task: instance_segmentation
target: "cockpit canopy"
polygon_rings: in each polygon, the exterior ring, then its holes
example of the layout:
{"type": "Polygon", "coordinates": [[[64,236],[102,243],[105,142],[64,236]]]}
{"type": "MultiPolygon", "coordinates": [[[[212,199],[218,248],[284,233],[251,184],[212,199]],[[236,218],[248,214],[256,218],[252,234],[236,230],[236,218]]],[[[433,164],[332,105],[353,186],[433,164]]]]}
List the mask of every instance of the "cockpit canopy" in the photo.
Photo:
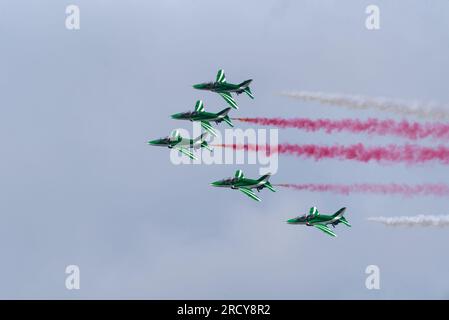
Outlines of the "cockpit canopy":
{"type": "Polygon", "coordinates": [[[182,112],[181,115],[185,117],[188,117],[196,115],[198,112],[196,111],[184,111],[186,112],[182,112]]]}
{"type": "Polygon", "coordinates": [[[202,86],[204,86],[206,88],[214,88],[218,85],[217,84],[216,82],[205,82],[207,83],[203,83],[202,86]]]}
{"type": "Polygon", "coordinates": [[[222,179],[221,182],[225,184],[231,184],[235,183],[238,179],[237,179],[234,177],[227,177],[229,178],[222,179]]]}

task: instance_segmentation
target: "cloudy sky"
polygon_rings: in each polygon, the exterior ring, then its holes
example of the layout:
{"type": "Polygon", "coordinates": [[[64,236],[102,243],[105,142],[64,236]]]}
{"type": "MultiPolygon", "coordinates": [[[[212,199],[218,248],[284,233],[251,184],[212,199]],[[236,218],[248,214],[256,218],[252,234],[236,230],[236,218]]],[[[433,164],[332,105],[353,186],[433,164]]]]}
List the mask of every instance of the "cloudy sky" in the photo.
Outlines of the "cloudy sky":
{"type": "MultiPolygon", "coordinates": [[[[401,118],[372,111],[356,111],[294,100],[277,95],[282,90],[304,90],[393,97],[410,100],[449,102],[446,77],[449,71],[449,2],[441,0],[361,1],[192,1],[91,1],[30,1],[4,0],[0,2],[0,32],[2,40],[0,54],[0,135],[2,143],[0,162],[0,250],[0,298],[165,298],[328,299],[449,298],[449,259],[447,249],[449,230],[442,228],[391,228],[368,221],[367,217],[449,213],[446,198],[323,194],[284,190],[274,193],[262,190],[260,204],[235,191],[210,188],[209,183],[242,168],[247,176],[258,176],[259,165],[172,165],[167,150],[147,146],[145,141],[167,135],[174,128],[192,129],[191,124],[172,121],[168,115],[193,108],[196,99],[203,99],[208,110],[217,111],[226,106],[215,94],[193,90],[191,84],[214,79],[217,69],[224,68],[229,82],[239,82],[252,77],[255,100],[239,95],[239,108],[232,116],[258,116],[328,118],[401,118]],[[338,238],[331,238],[311,227],[286,225],[284,221],[306,211],[315,204],[322,213],[332,213],[344,205],[353,228],[337,227],[338,238]],[[381,30],[370,31],[365,28],[365,9],[370,3],[380,6],[381,30]],[[81,30],[65,29],[65,7],[77,3],[81,13],[81,30]],[[65,289],[65,267],[74,264],[81,268],[80,290],[65,289]],[[380,269],[380,290],[366,290],[366,266],[377,265],[380,269]]],[[[449,169],[437,163],[414,166],[329,160],[319,161],[280,156],[278,172],[272,178],[272,183],[339,183],[370,182],[426,183],[449,182],[449,169]]],[[[363,135],[307,133],[291,129],[279,131],[279,141],[295,143],[350,144],[358,142],[375,145],[407,143],[404,139],[363,135]]],[[[434,141],[424,140],[421,145],[434,145],[434,141]]],[[[236,121],[236,127],[251,127],[236,121]]]]}

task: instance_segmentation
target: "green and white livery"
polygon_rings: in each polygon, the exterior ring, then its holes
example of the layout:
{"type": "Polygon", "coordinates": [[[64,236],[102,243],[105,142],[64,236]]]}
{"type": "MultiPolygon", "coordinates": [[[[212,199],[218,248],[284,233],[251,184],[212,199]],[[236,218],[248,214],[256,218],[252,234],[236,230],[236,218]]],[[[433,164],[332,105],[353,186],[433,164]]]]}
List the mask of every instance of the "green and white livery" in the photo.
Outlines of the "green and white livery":
{"type": "Polygon", "coordinates": [[[216,133],[212,126],[210,122],[214,122],[218,124],[224,121],[230,126],[233,127],[233,124],[228,114],[231,109],[229,107],[217,113],[206,112],[204,106],[203,101],[198,100],[195,105],[194,111],[190,111],[186,112],[173,114],[171,117],[178,120],[187,120],[200,122],[203,129],[216,136],[216,133]]]}
{"type": "Polygon", "coordinates": [[[225,75],[224,70],[220,69],[217,74],[215,82],[210,82],[198,84],[193,85],[194,88],[201,90],[207,90],[218,93],[232,108],[238,109],[237,103],[232,96],[232,92],[237,94],[246,93],[250,98],[254,99],[254,97],[249,86],[253,79],[246,80],[238,84],[227,83],[225,75]]]}
{"type": "Polygon", "coordinates": [[[327,225],[332,225],[335,229],[335,226],[341,223],[351,228],[351,226],[344,216],[346,208],[344,207],[339,210],[333,215],[323,215],[319,213],[317,207],[311,207],[308,214],[291,219],[288,220],[287,223],[292,224],[298,224],[302,225],[313,226],[331,236],[335,237],[337,236],[327,225]]]}
{"type": "Polygon", "coordinates": [[[251,189],[255,189],[259,192],[265,187],[273,192],[277,192],[276,191],[268,180],[272,174],[269,173],[264,175],[258,179],[249,179],[244,177],[242,170],[237,170],[233,178],[228,178],[213,182],[211,185],[215,187],[222,187],[240,190],[243,193],[248,196],[252,199],[258,201],[262,201],[251,189]]]}
{"type": "Polygon", "coordinates": [[[148,144],[154,146],[161,146],[175,149],[192,159],[196,160],[197,159],[190,149],[197,150],[203,148],[212,151],[208,144],[206,140],[208,133],[206,132],[202,134],[198,137],[194,139],[183,138],[180,134],[178,130],[173,130],[170,135],[164,138],[148,141],[148,144]]]}

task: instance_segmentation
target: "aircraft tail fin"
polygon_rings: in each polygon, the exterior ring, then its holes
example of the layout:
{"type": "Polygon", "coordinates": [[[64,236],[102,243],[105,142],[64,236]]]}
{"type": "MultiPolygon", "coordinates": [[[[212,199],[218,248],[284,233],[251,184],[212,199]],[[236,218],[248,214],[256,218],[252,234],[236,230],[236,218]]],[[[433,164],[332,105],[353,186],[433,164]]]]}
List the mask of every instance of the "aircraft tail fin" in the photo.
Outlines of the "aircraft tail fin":
{"type": "Polygon", "coordinates": [[[201,142],[200,145],[201,148],[204,148],[210,151],[212,151],[212,150],[209,145],[207,141],[206,140],[209,134],[209,132],[205,132],[203,133],[195,139],[194,138],[194,142],[201,142]]]}
{"type": "Polygon", "coordinates": [[[229,126],[233,127],[234,126],[228,114],[232,108],[229,107],[229,108],[224,109],[218,113],[219,116],[223,116],[224,114],[223,121],[225,121],[229,126]]]}
{"type": "Polygon", "coordinates": [[[246,93],[250,98],[254,99],[254,97],[249,86],[249,85],[252,81],[252,79],[248,79],[250,80],[243,81],[240,85],[240,86],[242,89],[242,91],[246,93]]]}
{"type": "Polygon", "coordinates": [[[344,207],[340,209],[335,213],[334,214],[333,216],[335,217],[339,216],[343,216],[344,213],[346,209],[346,207],[344,207]]]}
{"type": "Polygon", "coordinates": [[[339,217],[339,222],[344,224],[349,227],[351,227],[350,223],[347,220],[344,216],[343,216],[346,210],[346,207],[343,207],[334,214],[333,217],[339,217]]]}
{"type": "Polygon", "coordinates": [[[202,141],[203,141],[207,138],[209,134],[208,132],[205,132],[201,134],[201,135],[194,139],[195,142],[202,141]]]}
{"type": "Polygon", "coordinates": [[[263,186],[270,190],[270,191],[275,192],[276,192],[276,189],[272,186],[270,182],[268,181],[271,176],[271,173],[268,173],[262,176],[257,180],[260,182],[264,182],[263,186]]]}
{"type": "Polygon", "coordinates": [[[239,84],[239,88],[240,87],[243,89],[247,87],[249,87],[249,85],[252,81],[252,79],[247,79],[249,80],[246,80],[239,84]]]}
{"type": "Polygon", "coordinates": [[[271,173],[268,173],[264,175],[259,178],[258,181],[268,181],[271,176],[271,173]]]}
{"type": "Polygon", "coordinates": [[[230,111],[230,110],[233,108],[230,107],[226,108],[222,110],[219,112],[218,111],[218,115],[227,115],[230,111]]]}

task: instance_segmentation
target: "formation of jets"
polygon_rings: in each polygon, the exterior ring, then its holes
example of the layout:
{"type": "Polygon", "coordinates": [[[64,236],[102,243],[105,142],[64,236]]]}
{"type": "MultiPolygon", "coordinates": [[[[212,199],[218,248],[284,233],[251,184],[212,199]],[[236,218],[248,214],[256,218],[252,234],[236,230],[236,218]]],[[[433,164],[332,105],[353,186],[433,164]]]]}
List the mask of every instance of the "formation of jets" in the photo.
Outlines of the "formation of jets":
{"type": "MultiPolygon", "coordinates": [[[[231,107],[226,108],[219,112],[215,113],[205,111],[203,100],[198,100],[193,111],[184,112],[173,114],[170,118],[178,120],[186,120],[200,122],[202,128],[211,135],[216,136],[216,130],[212,127],[211,122],[219,123],[224,122],[233,128],[233,124],[228,114],[232,108],[238,109],[237,103],[233,98],[231,93],[239,94],[245,92],[249,97],[254,98],[249,86],[252,79],[244,81],[239,84],[227,83],[224,72],[221,68],[217,74],[215,82],[204,83],[193,85],[194,88],[202,90],[208,90],[219,93],[231,107]]],[[[196,150],[202,148],[206,148],[212,151],[209,147],[203,135],[195,139],[190,139],[182,138],[176,129],[170,135],[164,138],[148,141],[148,144],[154,146],[164,146],[170,148],[174,148],[191,159],[197,159],[191,150],[196,150]]]]}
{"type": "MultiPolygon", "coordinates": [[[[166,147],[170,149],[174,149],[194,160],[197,159],[193,152],[202,148],[213,151],[209,146],[206,140],[209,134],[216,136],[216,132],[211,123],[219,124],[224,122],[231,127],[234,126],[228,114],[232,108],[238,109],[238,106],[231,93],[234,93],[238,95],[245,92],[252,100],[254,97],[249,86],[253,79],[246,80],[238,84],[227,83],[224,71],[220,69],[217,74],[215,82],[209,82],[192,85],[195,89],[212,91],[217,93],[231,106],[216,113],[205,111],[203,100],[197,100],[193,111],[182,112],[171,115],[171,119],[200,122],[202,128],[205,132],[193,139],[183,138],[180,134],[178,130],[173,130],[168,137],[148,141],[148,145],[166,147]]],[[[212,187],[228,188],[240,191],[255,201],[262,201],[253,190],[254,189],[259,192],[265,188],[273,192],[277,192],[269,181],[270,173],[264,175],[257,179],[252,179],[246,178],[241,170],[236,170],[234,177],[222,179],[211,183],[212,187]]],[[[328,226],[330,225],[334,227],[341,223],[349,227],[351,226],[347,220],[342,216],[347,208],[342,208],[332,215],[323,215],[319,213],[316,207],[312,207],[308,214],[289,219],[286,223],[300,225],[313,226],[331,236],[336,237],[336,235],[328,226]]]]}

